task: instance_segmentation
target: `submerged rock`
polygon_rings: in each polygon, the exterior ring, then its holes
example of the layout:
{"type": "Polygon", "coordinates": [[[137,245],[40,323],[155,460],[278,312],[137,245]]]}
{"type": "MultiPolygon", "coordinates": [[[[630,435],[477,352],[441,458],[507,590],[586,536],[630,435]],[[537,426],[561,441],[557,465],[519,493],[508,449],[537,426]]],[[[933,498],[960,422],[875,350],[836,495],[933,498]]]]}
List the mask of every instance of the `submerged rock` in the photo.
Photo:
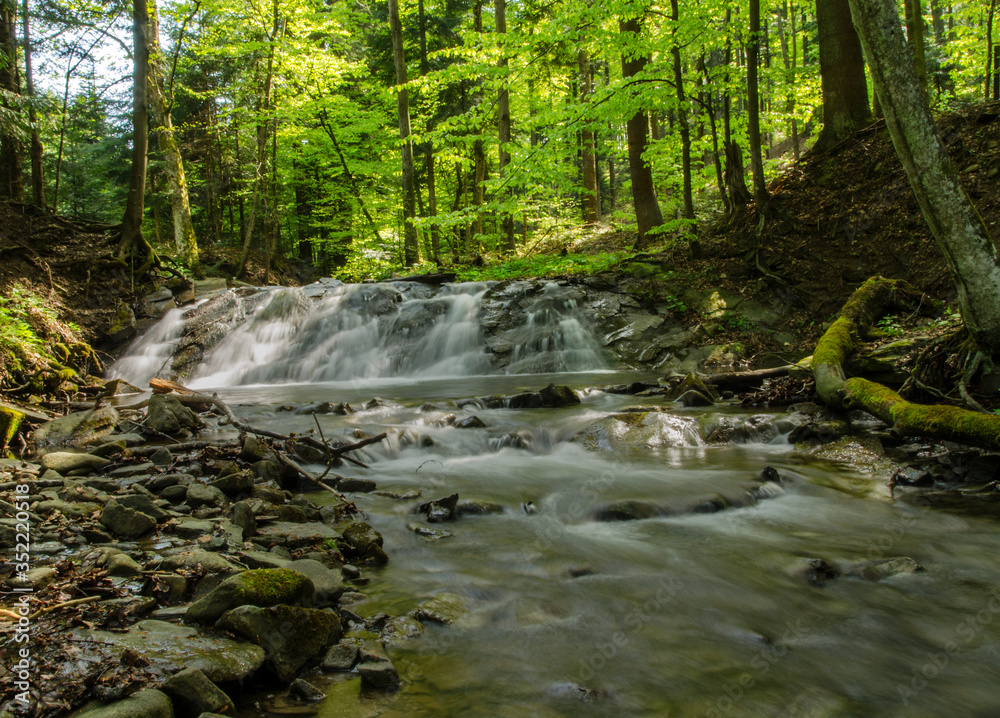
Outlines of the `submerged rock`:
{"type": "Polygon", "coordinates": [[[358,664],[357,669],[363,680],[363,689],[386,692],[398,690],[400,683],[400,676],[392,663],[388,659],[358,664]]]}
{"type": "Polygon", "coordinates": [[[343,538],[351,547],[356,555],[366,562],[378,565],[383,565],[388,562],[388,557],[383,548],[383,536],[368,524],[363,522],[356,522],[349,525],[343,532],[343,538]]]}
{"type": "Polygon", "coordinates": [[[457,493],[446,497],[418,505],[414,511],[416,513],[421,513],[425,515],[429,523],[435,523],[455,520],[458,516],[457,505],[459,496],[457,493]]]}
{"type": "Polygon", "coordinates": [[[234,709],[233,701],[200,670],[196,668],[187,668],[172,676],[163,683],[161,690],[171,698],[175,710],[181,715],[199,716],[204,713],[227,713],[234,709]]]}

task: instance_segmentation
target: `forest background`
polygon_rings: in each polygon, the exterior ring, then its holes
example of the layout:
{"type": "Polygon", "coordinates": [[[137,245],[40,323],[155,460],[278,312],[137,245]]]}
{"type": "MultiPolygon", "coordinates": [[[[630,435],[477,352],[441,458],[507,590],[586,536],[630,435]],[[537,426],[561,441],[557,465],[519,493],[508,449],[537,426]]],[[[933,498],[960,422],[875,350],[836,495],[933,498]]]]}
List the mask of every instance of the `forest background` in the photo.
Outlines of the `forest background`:
{"type": "MultiPolygon", "coordinates": [[[[373,3],[338,0],[217,0],[89,3],[76,0],[0,0],[0,196],[115,226],[130,206],[137,232],[123,228],[122,256],[172,263],[180,270],[241,276],[250,251],[260,251],[268,268],[281,256],[294,256],[346,279],[379,278],[401,269],[415,274],[448,264],[476,262],[468,277],[490,276],[490,261],[528,255],[554,236],[569,251],[588,228],[599,224],[630,238],[631,250],[684,242],[699,252],[698,236],[708,224],[767,206],[766,183],[789,160],[834,146],[878,114],[846,0],[653,2],[569,0],[557,3],[460,0],[373,3]],[[135,198],[136,164],[146,155],[134,127],[150,130],[148,185],[135,198]]],[[[908,0],[901,9],[919,76],[935,109],[960,108],[998,95],[993,25],[997,0],[948,3],[908,0]]],[[[594,269],[621,259],[620,253],[555,256],[527,265],[531,271],[594,269]]]]}

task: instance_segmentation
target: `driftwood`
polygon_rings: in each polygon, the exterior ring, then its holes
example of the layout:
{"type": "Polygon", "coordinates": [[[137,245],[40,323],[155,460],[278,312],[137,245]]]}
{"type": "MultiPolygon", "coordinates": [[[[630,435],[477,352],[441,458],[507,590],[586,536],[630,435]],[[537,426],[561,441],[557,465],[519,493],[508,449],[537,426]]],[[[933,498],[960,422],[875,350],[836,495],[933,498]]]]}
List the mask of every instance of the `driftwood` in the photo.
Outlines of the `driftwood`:
{"type": "MultiPolygon", "coordinates": [[[[388,434],[384,433],[353,444],[333,448],[310,437],[295,437],[253,427],[237,417],[228,405],[215,394],[210,397],[193,391],[176,383],[155,380],[163,386],[172,385],[172,391],[176,391],[176,387],[183,389],[188,397],[213,405],[222,411],[231,424],[243,432],[290,442],[301,441],[326,452],[330,460],[334,458],[343,458],[363,466],[365,464],[345,455],[347,453],[384,440],[388,434]]],[[[303,475],[319,487],[332,493],[346,503],[351,503],[345,496],[320,480],[320,479],[281,452],[275,451],[275,454],[281,462],[303,475]]]]}
{"type": "Polygon", "coordinates": [[[213,446],[232,446],[238,442],[232,441],[191,441],[168,445],[156,445],[136,447],[129,450],[132,455],[141,457],[150,456],[162,448],[168,448],[173,452],[181,452],[201,450],[213,446]]]}

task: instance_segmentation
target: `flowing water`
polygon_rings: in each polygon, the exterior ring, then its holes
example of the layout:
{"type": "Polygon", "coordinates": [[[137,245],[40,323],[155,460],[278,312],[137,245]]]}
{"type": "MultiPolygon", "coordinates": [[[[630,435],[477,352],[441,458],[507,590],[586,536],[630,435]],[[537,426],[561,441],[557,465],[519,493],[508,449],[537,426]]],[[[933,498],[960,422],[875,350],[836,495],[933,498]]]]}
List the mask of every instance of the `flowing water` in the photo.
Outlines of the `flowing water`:
{"type": "Polygon", "coordinates": [[[495,502],[505,510],[432,526],[454,535],[431,542],[406,527],[424,518],[409,512],[417,501],[359,494],[356,501],[385,540],[389,566],[366,570],[368,600],[350,607],[361,615],[404,615],[437,594],[455,594],[464,601],[466,612],[453,626],[428,625],[422,634],[388,648],[405,684],[397,696],[350,701],[338,689],[357,695],[356,679],[312,677],[334,696],[317,706],[318,716],[991,716],[1000,714],[1000,534],[991,520],[946,514],[886,497],[885,476],[811,458],[786,442],[795,416],[749,413],[735,406],[645,413],[641,427],[607,418],[636,405],[657,406],[657,397],[637,398],[587,388],[642,378],[607,366],[585,333],[587,322],[558,300],[538,309],[514,351],[514,367],[562,367],[551,374],[490,374],[476,319],[482,287],[459,286],[434,297],[403,299],[392,316],[366,320],[365,305],[378,300],[377,290],[360,298],[349,288],[312,304],[287,291],[272,313],[247,316],[202,363],[194,382],[219,391],[252,424],[288,432],[309,431],[314,417],[279,411],[283,404],[350,401],[358,413],[318,416],[326,436],[389,430],[390,440],[362,452],[370,470],[343,468],[344,474],[374,479],[383,491],[422,491],[421,502],[458,492],[460,499],[495,502]],[[684,513],[633,521],[594,521],[595,510],[618,500],[644,500],[681,509],[717,495],[741,495],[766,465],[777,468],[787,481],[758,504],[712,513],[684,513]],[[841,568],[896,556],[910,556],[924,568],[874,582],[848,575],[814,586],[801,573],[807,560],[820,557],[841,568]],[[552,382],[576,387],[581,405],[557,409],[486,409],[462,399],[538,389],[552,382]],[[733,425],[738,444],[706,444],[704,425],[733,425]],[[408,320],[429,316],[427,324],[407,340],[405,357],[391,353],[408,320]],[[459,429],[448,423],[449,415],[481,417],[486,428],[459,429]],[[376,394],[383,405],[362,408],[376,394]]]}

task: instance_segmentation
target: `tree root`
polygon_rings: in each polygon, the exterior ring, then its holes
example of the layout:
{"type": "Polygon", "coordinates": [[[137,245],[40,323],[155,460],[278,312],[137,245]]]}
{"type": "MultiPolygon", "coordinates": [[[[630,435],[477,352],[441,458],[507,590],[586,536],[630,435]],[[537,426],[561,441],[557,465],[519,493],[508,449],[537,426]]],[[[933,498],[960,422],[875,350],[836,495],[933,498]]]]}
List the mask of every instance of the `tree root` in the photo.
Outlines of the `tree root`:
{"type": "MultiPolygon", "coordinates": [[[[866,281],[846,302],[839,316],[817,344],[813,359],[813,371],[818,395],[824,403],[839,409],[862,409],[885,421],[895,432],[903,436],[926,436],[933,439],[955,441],[1000,450],[1000,416],[951,406],[913,404],[885,386],[860,378],[846,379],[842,365],[845,359],[856,350],[876,320],[913,291],[905,283],[881,278],[873,278],[866,281]]],[[[980,368],[983,358],[970,362],[966,375],[969,381],[980,368]]]]}

